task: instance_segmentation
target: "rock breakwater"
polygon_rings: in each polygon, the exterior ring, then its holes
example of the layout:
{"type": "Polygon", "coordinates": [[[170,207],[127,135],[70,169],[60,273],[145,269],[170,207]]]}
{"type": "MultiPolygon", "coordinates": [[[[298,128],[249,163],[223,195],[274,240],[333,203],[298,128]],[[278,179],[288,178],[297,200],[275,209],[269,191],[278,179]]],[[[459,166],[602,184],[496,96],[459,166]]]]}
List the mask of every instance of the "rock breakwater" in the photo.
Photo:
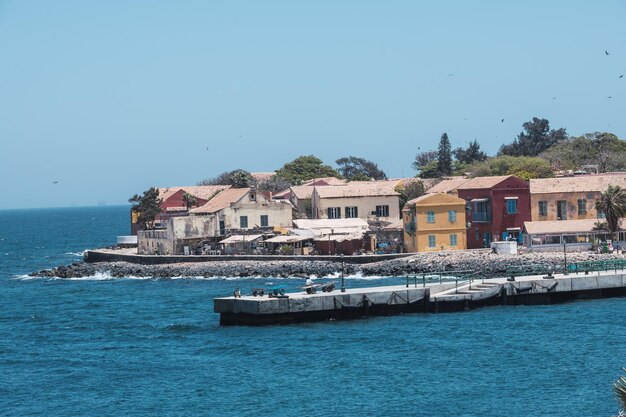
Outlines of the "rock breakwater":
{"type": "MultiPolygon", "coordinates": [[[[32,273],[31,276],[46,277],[72,278],[93,276],[97,274],[109,274],[114,277],[153,277],[157,278],[180,277],[285,277],[327,276],[340,272],[342,267],[341,262],[311,260],[304,258],[297,261],[219,261],[154,265],[143,265],[126,262],[104,262],[90,263],[80,262],[32,273]]],[[[563,254],[557,252],[531,253],[516,255],[498,255],[483,251],[460,251],[456,252],[424,253],[404,258],[358,265],[345,263],[344,270],[347,275],[378,276],[402,276],[407,274],[464,271],[477,271],[479,276],[486,278],[505,275],[512,268],[529,271],[563,270],[563,254]]],[[[576,252],[567,254],[568,262],[579,262],[618,259],[625,259],[623,254],[598,254],[594,252],[576,252]]]]}

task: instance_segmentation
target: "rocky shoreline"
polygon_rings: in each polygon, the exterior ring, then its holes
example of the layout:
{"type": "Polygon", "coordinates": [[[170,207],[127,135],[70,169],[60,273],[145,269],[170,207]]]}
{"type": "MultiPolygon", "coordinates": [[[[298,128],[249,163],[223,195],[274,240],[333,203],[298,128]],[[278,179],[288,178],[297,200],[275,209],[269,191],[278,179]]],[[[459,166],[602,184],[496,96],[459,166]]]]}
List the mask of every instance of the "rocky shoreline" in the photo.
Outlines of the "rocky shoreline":
{"type": "MultiPolygon", "coordinates": [[[[30,273],[35,277],[79,278],[93,276],[97,274],[109,274],[114,277],[153,277],[157,278],[178,277],[284,277],[329,276],[341,271],[341,262],[307,260],[307,259],[295,261],[220,261],[150,265],[144,265],[126,262],[101,262],[93,263],[79,262],[46,270],[30,273]]],[[[401,276],[409,274],[466,271],[475,271],[482,277],[487,278],[506,275],[513,267],[530,272],[558,271],[563,269],[563,253],[557,252],[531,253],[516,255],[499,255],[483,251],[460,251],[456,252],[425,253],[403,258],[357,265],[353,264],[344,264],[346,275],[377,276],[401,276]]],[[[567,263],[616,259],[625,259],[623,254],[599,254],[589,251],[587,252],[567,253],[567,263]]]]}

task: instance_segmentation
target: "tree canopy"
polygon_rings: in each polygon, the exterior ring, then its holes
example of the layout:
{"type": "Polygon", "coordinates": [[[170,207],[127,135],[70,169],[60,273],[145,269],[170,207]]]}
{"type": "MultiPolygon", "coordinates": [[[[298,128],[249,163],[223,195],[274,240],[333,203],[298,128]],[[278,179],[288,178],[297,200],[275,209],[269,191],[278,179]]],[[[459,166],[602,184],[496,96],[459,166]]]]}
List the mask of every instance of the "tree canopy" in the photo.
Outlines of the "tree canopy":
{"type": "Polygon", "coordinates": [[[604,213],[609,230],[614,235],[620,228],[621,219],[626,215],[626,193],[618,186],[609,185],[606,191],[600,195],[600,199],[597,200],[595,206],[598,211],[604,213]]]}
{"type": "Polygon", "coordinates": [[[516,139],[510,144],[506,145],[502,145],[499,151],[499,155],[522,156],[537,156],[542,152],[567,138],[567,133],[565,129],[561,128],[557,130],[551,130],[547,119],[540,119],[535,116],[532,120],[523,124],[524,131],[520,133],[516,139]]]}
{"type": "Polygon", "coordinates": [[[206,179],[198,183],[198,185],[230,185],[236,188],[244,188],[254,186],[255,184],[254,178],[252,176],[249,172],[243,169],[235,169],[235,170],[224,172],[213,178],[206,179]]]}
{"type": "Polygon", "coordinates": [[[286,164],[276,171],[276,175],[293,184],[298,185],[305,181],[317,178],[332,177],[342,177],[335,169],[327,165],[324,165],[322,160],[312,155],[307,155],[305,156],[301,156],[286,164]]]}
{"type": "Polygon", "coordinates": [[[594,132],[578,137],[573,137],[561,142],[554,146],[542,152],[539,156],[549,161],[553,168],[557,170],[579,170],[584,165],[598,165],[598,171],[602,172],[621,171],[626,170],[626,141],[622,140],[612,133],[602,132],[594,132]]]}
{"type": "Polygon", "coordinates": [[[443,133],[441,137],[438,149],[437,162],[437,166],[438,176],[448,176],[452,174],[452,156],[451,145],[447,133],[443,133]]]}
{"type": "Polygon", "coordinates": [[[453,152],[453,154],[456,160],[463,164],[467,164],[468,165],[486,160],[488,157],[484,152],[480,150],[480,146],[477,140],[473,140],[475,141],[470,142],[466,150],[460,147],[456,148],[453,152]]]}
{"type": "Polygon", "coordinates": [[[161,206],[162,200],[159,196],[159,189],[152,187],[142,193],[143,195],[136,194],[129,199],[129,203],[132,203],[132,209],[138,213],[138,222],[142,224],[145,230],[154,228],[154,222],[158,214],[161,213],[161,206]]]}
{"type": "Polygon", "coordinates": [[[421,172],[424,167],[437,160],[437,151],[429,150],[431,151],[424,151],[417,154],[412,165],[414,169],[421,172]]]}
{"type": "Polygon", "coordinates": [[[423,182],[417,179],[409,182],[406,186],[400,185],[394,190],[400,194],[399,201],[400,199],[400,212],[407,202],[413,199],[424,195],[425,191],[423,182]]]}
{"type": "Polygon", "coordinates": [[[338,171],[343,177],[349,181],[386,180],[387,176],[384,171],[378,168],[377,164],[371,161],[361,158],[353,156],[339,158],[335,161],[338,166],[338,171]]]}
{"type": "Polygon", "coordinates": [[[471,177],[510,175],[515,175],[526,180],[534,178],[546,178],[555,177],[548,161],[538,157],[516,157],[505,155],[496,157],[491,158],[479,163],[474,164],[468,168],[471,177]]]}

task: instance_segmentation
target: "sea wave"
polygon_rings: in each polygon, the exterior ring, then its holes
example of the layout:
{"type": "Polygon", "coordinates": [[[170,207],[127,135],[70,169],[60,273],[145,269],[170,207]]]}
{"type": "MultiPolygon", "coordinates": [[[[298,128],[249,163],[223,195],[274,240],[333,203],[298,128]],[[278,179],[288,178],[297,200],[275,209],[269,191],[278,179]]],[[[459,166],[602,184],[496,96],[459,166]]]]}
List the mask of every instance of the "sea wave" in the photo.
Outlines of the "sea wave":
{"type": "Polygon", "coordinates": [[[84,257],[84,256],[87,251],[87,249],[84,250],[80,252],[65,252],[64,255],[68,255],[78,257],[84,257]]]}

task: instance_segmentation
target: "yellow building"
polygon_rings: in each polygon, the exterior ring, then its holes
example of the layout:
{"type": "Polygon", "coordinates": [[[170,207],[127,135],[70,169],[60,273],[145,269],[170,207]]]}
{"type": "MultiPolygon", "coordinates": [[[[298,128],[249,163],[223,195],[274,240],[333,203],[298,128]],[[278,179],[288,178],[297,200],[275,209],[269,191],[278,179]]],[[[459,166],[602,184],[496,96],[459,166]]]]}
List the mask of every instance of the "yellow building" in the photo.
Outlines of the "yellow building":
{"type": "Polygon", "coordinates": [[[427,194],[409,201],[405,206],[402,214],[404,230],[404,244],[408,252],[421,252],[451,250],[460,250],[466,248],[466,235],[465,200],[448,194],[434,193],[436,194],[427,194]]]}
{"type": "Polygon", "coordinates": [[[571,177],[536,179],[530,179],[531,217],[532,221],[577,220],[603,218],[604,214],[598,212],[595,208],[595,203],[602,193],[606,191],[609,185],[617,185],[626,189],[626,173],[609,173],[596,175],[583,175],[571,177]]]}

